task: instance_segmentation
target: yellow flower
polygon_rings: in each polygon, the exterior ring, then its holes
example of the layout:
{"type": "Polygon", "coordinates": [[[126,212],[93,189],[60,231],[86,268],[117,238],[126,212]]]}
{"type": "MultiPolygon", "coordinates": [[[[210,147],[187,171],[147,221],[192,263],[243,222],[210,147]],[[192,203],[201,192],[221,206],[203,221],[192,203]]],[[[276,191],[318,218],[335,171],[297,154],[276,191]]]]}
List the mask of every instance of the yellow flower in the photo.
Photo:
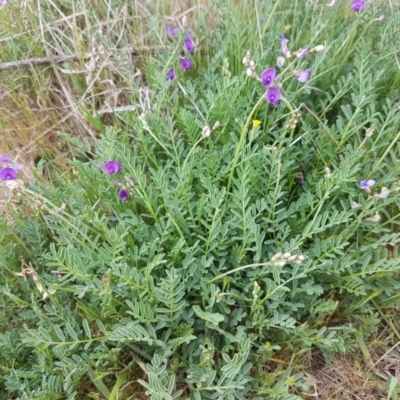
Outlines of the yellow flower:
{"type": "Polygon", "coordinates": [[[257,127],[261,124],[261,121],[259,120],[253,120],[253,129],[257,127]]]}

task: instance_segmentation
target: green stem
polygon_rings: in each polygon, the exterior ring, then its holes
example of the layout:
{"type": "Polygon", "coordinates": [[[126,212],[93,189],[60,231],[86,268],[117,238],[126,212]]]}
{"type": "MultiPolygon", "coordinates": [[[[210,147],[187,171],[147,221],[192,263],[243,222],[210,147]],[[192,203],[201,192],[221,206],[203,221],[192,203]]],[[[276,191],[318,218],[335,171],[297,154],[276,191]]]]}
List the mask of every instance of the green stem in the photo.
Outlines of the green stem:
{"type": "Polygon", "coordinates": [[[231,169],[230,168],[230,173],[227,188],[227,192],[229,192],[234,172],[236,168],[241,149],[242,149],[243,144],[246,134],[248,131],[248,127],[250,123],[255,112],[263,100],[264,102],[265,100],[264,93],[257,102],[256,104],[251,111],[242,129],[239,141],[234,157],[231,169]]]}
{"type": "Polygon", "coordinates": [[[266,263],[258,263],[246,265],[242,266],[226,272],[208,281],[207,284],[209,284],[226,276],[234,273],[241,270],[254,267],[271,265],[270,261],[266,263]]]}
{"type": "Polygon", "coordinates": [[[271,21],[274,16],[279,3],[281,2],[278,0],[277,0],[270,13],[267,21],[262,32],[260,40],[255,51],[255,54],[257,54],[260,48],[262,41],[262,39],[265,35],[271,21]]]}

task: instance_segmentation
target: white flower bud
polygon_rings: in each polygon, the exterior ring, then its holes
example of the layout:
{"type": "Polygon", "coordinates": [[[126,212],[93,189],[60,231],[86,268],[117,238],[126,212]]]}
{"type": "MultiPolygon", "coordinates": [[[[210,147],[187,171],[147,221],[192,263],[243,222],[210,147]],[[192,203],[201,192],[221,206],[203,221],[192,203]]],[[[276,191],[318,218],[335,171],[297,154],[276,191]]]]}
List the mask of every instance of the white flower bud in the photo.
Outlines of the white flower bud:
{"type": "Polygon", "coordinates": [[[214,124],[212,128],[212,130],[213,130],[217,129],[220,125],[220,122],[217,120],[214,124]]]}
{"type": "Polygon", "coordinates": [[[284,260],[280,261],[279,261],[274,264],[277,266],[282,267],[286,265],[286,261],[284,260]]]}
{"type": "Polygon", "coordinates": [[[377,198],[384,199],[388,197],[390,193],[390,190],[388,188],[384,187],[382,187],[381,192],[380,194],[375,194],[374,197],[377,198]]]}
{"type": "Polygon", "coordinates": [[[282,258],[288,260],[291,256],[291,254],[287,252],[288,253],[284,253],[282,256],[282,258]]]}
{"type": "Polygon", "coordinates": [[[247,68],[246,72],[248,77],[252,77],[254,75],[254,71],[249,67],[250,68],[247,68]]]}
{"type": "Polygon", "coordinates": [[[279,68],[283,67],[283,66],[285,63],[285,58],[281,56],[279,56],[278,58],[277,56],[276,66],[279,68]]]}
{"type": "Polygon", "coordinates": [[[351,208],[354,209],[362,207],[360,206],[362,205],[354,201],[352,201],[351,204],[351,208]]]}
{"type": "Polygon", "coordinates": [[[377,211],[376,213],[373,217],[367,218],[366,217],[365,221],[374,222],[379,222],[381,219],[381,217],[379,213],[377,211]]]}
{"type": "Polygon", "coordinates": [[[329,168],[327,166],[325,169],[325,175],[326,177],[330,177],[331,176],[331,172],[329,168]]]}
{"type": "Polygon", "coordinates": [[[316,53],[321,52],[325,50],[325,46],[323,45],[319,45],[315,47],[310,50],[310,53],[316,53]]]}
{"type": "Polygon", "coordinates": [[[279,260],[282,256],[283,253],[281,252],[276,253],[272,258],[271,261],[273,262],[279,260]]]}
{"type": "Polygon", "coordinates": [[[211,129],[209,125],[208,125],[204,127],[202,131],[203,138],[204,137],[209,137],[211,134],[211,129]]]}
{"type": "Polygon", "coordinates": [[[366,128],[365,131],[365,136],[367,137],[371,137],[373,135],[374,129],[373,127],[369,128],[366,128]]]}
{"type": "Polygon", "coordinates": [[[288,261],[292,261],[292,262],[297,260],[298,259],[298,255],[293,255],[289,257],[288,260],[288,261]]]}

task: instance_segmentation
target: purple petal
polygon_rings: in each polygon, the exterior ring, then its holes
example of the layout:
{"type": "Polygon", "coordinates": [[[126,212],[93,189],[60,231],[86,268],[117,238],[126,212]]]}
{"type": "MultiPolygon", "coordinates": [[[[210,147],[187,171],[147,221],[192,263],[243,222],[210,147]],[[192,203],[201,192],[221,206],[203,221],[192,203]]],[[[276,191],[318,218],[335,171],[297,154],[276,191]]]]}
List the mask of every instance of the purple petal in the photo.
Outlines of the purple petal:
{"type": "Polygon", "coordinates": [[[360,188],[364,190],[369,190],[371,186],[372,186],[377,182],[373,179],[367,180],[364,179],[360,181],[360,188]]]}
{"type": "Polygon", "coordinates": [[[168,72],[167,75],[167,79],[171,80],[172,82],[175,78],[175,71],[172,67],[168,72]]]}
{"type": "Polygon", "coordinates": [[[4,168],[0,171],[0,179],[3,181],[13,180],[17,178],[17,172],[15,169],[8,167],[4,168]]]}
{"type": "Polygon", "coordinates": [[[193,34],[191,30],[189,30],[186,32],[185,39],[191,40],[193,36],[193,34]]]}
{"type": "Polygon", "coordinates": [[[309,49],[307,48],[303,49],[300,49],[300,50],[296,52],[296,55],[297,59],[301,59],[305,57],[309,52],[309,49]]]}
{"type": "Polygon", "coordinates": [[[303,83],[307,82],[310,78],[311,73],[311,69],[306,69],[308,70],[301,71],[296,74],[296,78],[299,82],[303,83]]]}
{"type": "Polygon", "coordinates": [[[167,34],[170,36],[175,36],[175,29],[169,26],[167,28],[167,34]]]}
{"type": "Polygon", "coordinates": [[[351,7],[354,12],[358,12],[362,10],[365,6],[365,1],[361,0],[353,0],[351,7]]]}
{"type": "Polygon", "coordinates": [[[284,55],[285,55],[290,52],[288,48],[287,43],[290,41],[282,34],[280,37],[281,46],[281,50],[284,55]]]}
{"type": "Polygon", "coordinates": [[[261,75],[261,84],[264,86],[268,86],[273,83],[276,77],[276,72],[275,68],[269,68],[271,69],[264,70],[261,75]]]}
{"type": "Polygon", "coordinates": [[[2,154],[0,157],[0,162],[5,163],[9,163],[11,160],[10,156],[6,154],[2,154]]]}
{"type": "Polygon", "coordinates": [[[180,61],[181,66],[184,71],[187,71],[191,69],[191,60],[187,58],[181,58],[180,61]]]}
{"type": "Polygon", "coordinates": [[[121,189],[118,194],[118,198],[122,201],[126,202],[129,198],[129,191],[125,189],[121,189]]]}
{"type": "Polygon", "coordinates": [[[269,87],[266,93],[266,101],[271,104],[276,106],[277,105],[279,104],[281,96],[281,93],[279,89],[275,87],[269,87]]]}
{"type": "Polygon", "coordinates": [[[118,173],[121,169],[122,168],[122,164],[116,161],[112,160],[104,163],[104,165],[103,170],[109,175],[114,175],[118,173]]]}
{"type": "Polygon", "coordinates": [[[190,39],[185,39],[184,42],[184,47],[186,50],[187,51],[192,54],[193,52],[194,54],[195,46],[192,40],[190,39]]]}

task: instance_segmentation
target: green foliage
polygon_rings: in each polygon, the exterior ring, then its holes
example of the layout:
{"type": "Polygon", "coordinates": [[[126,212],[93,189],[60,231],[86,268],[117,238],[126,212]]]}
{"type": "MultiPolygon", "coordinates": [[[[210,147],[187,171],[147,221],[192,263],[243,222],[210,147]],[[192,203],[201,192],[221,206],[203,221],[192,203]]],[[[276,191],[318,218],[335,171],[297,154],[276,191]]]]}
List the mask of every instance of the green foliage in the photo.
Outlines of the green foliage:
{"type": "Polygon", "coordinates": [[[396,56],[395,43],[385,38],[395,34],[396,13],[381,26],[368,11],[361,16],[347,15],[344,9],[303,8],[307,18],[300,20],[296,11],[304,2],[296,1],[294,10],[287,11],[276,2],[257,9],[252,22],[228,12],[228,5],[219,8],[219,27],[213,28],[223,42],[216,43],[201,23],[196,36],[208,47],[195,55],[195,70],[173,82],[165,80],[165,72],[173,65],[175,54],[163,51],[147,61],[145,67],[148,98],[133,111],[117,112],[123,128],[101,125],[103,133],[91,158],[89,141],[62,136],[74,150],[75,157],[52,184],[34,181],[10,196],[8,212],[13,222],[1,221],[0,263],[3,273],[0,296],[0,393],[6,398],[33,399],[80,399],[84,395],[129,398],[129,382],[138,381],[150,399],[298,399],[310,389],[302,373],[292,368],[272,370],[274,356],[291,353],[293,361],[312,349],[318,349],[325,355],[352,350],[358,318],[374,318],[370,326],[378,324],[371,306],[398,305],[399,254],[398,205],[400,200],[399,131],[395,66],[386,69],[386,58],[396,56]],[[326,52],[297,61],[296,68],[313,68],[312,80],[303,86],[290,75],[283,75],[284,99],[277,108],[264,102],[265,89],[247,76],[241,61],[249,47],[254,53],[258,73],[274,64],[279,51],[278,31],[291,36],[291,48],[326,43],[326,52]],[[117,160],[124,166],[118,175],[109,176],[100,168],[107,160],[117,160]],[[134,179],[134,188],[127,203],[118,199],[119,184],[126,185],[134,179]],[[359,188],[360,179],[376,179],[370,193],[359,188]],[[302,116],[295,127],[287,126],[298,111],[302,116]],[[254,36],[238,35],[249,25],[254,36]],[[218,123],[208,137],[204,129],[218,123]],[[379,197],[382,188],[388,188],[391,194],[379,197]],[[252,119],[260,119],[261,125],[253,128],[252,119]],[[220,73],[225,62],[231,73],[220,73]],[[305,23],[312,30],[303,38],[305,23]],[[377,39],[383,47],[376,53],[377,39]],[[306,182],[299,184],[300,173],[306,182]]]}

